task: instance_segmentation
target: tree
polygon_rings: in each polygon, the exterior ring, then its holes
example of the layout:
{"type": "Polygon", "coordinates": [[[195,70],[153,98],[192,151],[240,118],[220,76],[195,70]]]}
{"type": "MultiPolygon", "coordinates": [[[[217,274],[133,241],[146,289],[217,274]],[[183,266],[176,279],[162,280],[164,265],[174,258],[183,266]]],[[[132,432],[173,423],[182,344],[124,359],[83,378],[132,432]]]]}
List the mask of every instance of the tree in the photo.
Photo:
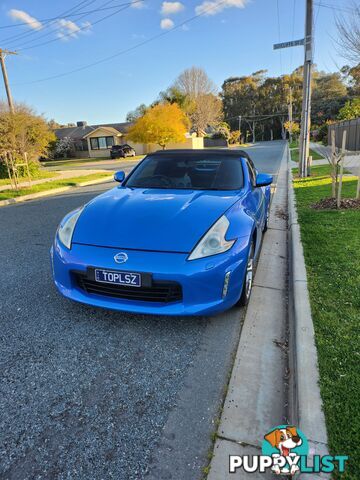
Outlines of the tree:
{"type": "Polygon", "coordinates": [[[159,104],[150,109],[140,118],[136,122],[128,131],[127,138],[137,143],[154,143],[165,149],[169,143],[185,142],[185,136],[188,125],[188,119],[177,104],[159,104]]]}
{"type": "Polygon", "coordinates": [[[159,97],[159,103],[169,103],[173,104],[174,103],[178,104],[181,109],[185,112],[188,110],[191,102],[187,95],[181,92],[176,86],[172,85],[167,90],[160,92],[159,97]]]}
{"type": "Polygon", "coordinates": [[[149,107],[148,108],[145,104],[141,104],[134,110],[127,113],[126,120],[128,122],[133,122],[137,120],[145,114],[149,107]]]}
{"type": "Polygon", "coordinates": [[[41,116],[35,115],[33,111],[29,107],[22,105],[17,105],[13,114],[8,111],[0,111],[0,156],[9,151],[22,158],[26,152],[30,161],[36,161],[39,156],[46,154],[49,143],[55,139],[55,135],[51,131],[48,126],[45,119],[41,116]]]}
{"type": "Polygon", "coordinates": [[[189,69],[187,69],[179,75],[174,84],[174,86],[179,92],[185,96],[189,97],[190,99],[194,99],[202,95],[213,94],[215,95],[217,90],[215,85],[202,68],[196,67],[194,66],[189,69]]]}
{"type": "Polygon", "coordinates": [[[230,136],[229,141],[228,139],[229,144],[236,144],[240,142],[240,137],[241,133],[240,130],[232,130],[234,131],[230,132],[230,136]]]}
{"type": "Polygon", "coordinates": [[[348,85],[348,92],[350,96],[360,96],[360,62],[359,64],[352,67],[348,65],[342,67],[341,72],[344,78],[348,85]]]}
{"type": "Polygon", "coordinates": [[[45,119],[41,116],[35,115],[32,109],[24,105],[16,105],[14,114],[10,112],[0,104],[0,155],[3,165],[7,161],[9,154],[11,157],[11,162],[14,166],[18,174],[21,175],[23,171],[16,169],[16,164],[23,164],[26,158],[30,165],[30,171],[36,171],[38,168],[38,157],[46,154],[50,142],[55,140],[55,135],[50,129],[45,119]]]}
{"type": "Polygon", "coordinates": [[[229,141],[231,134],[229,125],[225,122],[221,122],[217,127],[216,131],[212,136],[212,138],[216,139],[219,138],[224,139],[227,141],[229,141]]]}
{"type": "Polygon", "coordinates": [[[300,132],[300,126],[298,122],[288,121],[287,120],[284,124],[284,127],[287,132],[289,132],[289,134],[294,136],[296,139],[300,132]]]}
{"type": "Polygon", "coordinates": [[[223,116],[222,109],[222,103],[219,97],[212,94],[203,94],[193,99],[188,109],[188,115],[191,122],[192,128],[198,136],[204,136],[207,127],[218,125],[223,116]]]}
{"type": "Polygon", "coordinates": [[[339,73],[332,73],[328,74],[323,72],[315,72],[313,85],[312,104],[312,109],[311,116],[312,124],[318,126],[322,124],[326,121],[335,119],[340,109],[345,103],[348,98],[347,89],[339,73]]]}
{"type": "Polygon", "coordinates": [[[238,118],[241,116],[250,130],[254,142],[256,137],[256,115],[259,113],[263,114],[261,110],[259,88],[264,83],[266,71],[261,70],[249,76],[237,77],[231,77],[223,82],[221,95],[223,103],[224,116],[225,120],[233,127],[238,126],[238,118]]]}
{"type": "Polygon", "coordinates": [[[352,14],[347,18],[343,16],[338,18],[336,21],[339,37],[338,43],[344,57],[358,65],[360,61],[360,2],[358,0],[353,2],[352,14]]]}
{"type": "Polygon", "coordinates": [[[51,119],[47,122],[50,129],[52,129],[52,130],[61,128],[61,125],[53,119],[51,119]]]}
{"type": "Polygon", "coordinates": [[[61,139],[59,139],[51,143],[49,155],[53,158],[55,158],[68,157],[73,147],[73,140],[69,137],[65,137],[61,139]]]}
{"type": "Polygon", "coordinates": [[[207,127],[215,127],[222,119],[222,103],[216,93],[216,86],[203,69],[197,67],[193,67],[181,73],[172,85],[164,92],[160,92],[160,100],[172,103],[177,103],[187,115],[191,123],[191,128],[199,136],[204,136],[207,127]]]}
{"type": "Polygon", "coordinates": [[[341,120],[349,120],[360,117],[360,97],[357,97],[352,100],[348,101],[347,101],[345,105],[340,109],[338,117],[341,120]]]}

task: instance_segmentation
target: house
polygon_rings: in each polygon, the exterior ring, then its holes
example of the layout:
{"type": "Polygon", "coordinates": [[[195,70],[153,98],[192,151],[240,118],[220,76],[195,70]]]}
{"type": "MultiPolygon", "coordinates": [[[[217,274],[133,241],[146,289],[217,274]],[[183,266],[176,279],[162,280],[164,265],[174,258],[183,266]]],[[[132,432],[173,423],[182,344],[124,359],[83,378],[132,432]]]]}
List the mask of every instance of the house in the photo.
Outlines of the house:
{"type": "MultiPolygon", "coordinates": [[[[71,152],[72,156],[82,158],[91,157],[105,157],[110,156],[110,150],[113,145],[126,144],[126,134],[131,124],[128,122],[97,125],[89,125],[84,121],[79,121],[76,126],[56,129],[53,131],[58,139],[70,138],[72,147],[71,152]]],[[[145,153],[142,146],[137,146],[136,151],[139,155],[145,153]]]]}
{"type": "MultiPolygon", "coordinates": [[[[159,146],[151,144],[135,144],[129,140],[128,142],[126,136],[131,123],[129,122],[95,125],[89,125],[84,121],[79,121],[76,126],[72,127],[59,128],[53,131],[58,139],[70,138],[71,142],[71,156],[79,158],[84,158],[109,157],[111,146],[129,143],[135,150],[137,155],[142,155],[159,149],[159,146]]],[[[185,143],[175,144],[168,145],[168,148],[203,148],[203,139],[187,133],[185,143]]]]}

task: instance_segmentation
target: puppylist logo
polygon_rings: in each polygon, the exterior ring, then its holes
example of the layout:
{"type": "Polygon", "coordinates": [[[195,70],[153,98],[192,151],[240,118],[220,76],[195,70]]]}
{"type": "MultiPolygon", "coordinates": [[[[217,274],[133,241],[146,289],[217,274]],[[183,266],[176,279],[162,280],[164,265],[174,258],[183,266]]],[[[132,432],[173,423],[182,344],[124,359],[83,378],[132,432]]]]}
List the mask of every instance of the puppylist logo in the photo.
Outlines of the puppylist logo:
{"type": "Polygon", "coordinates": [[[294,426],[286,425],[280,425],[268,432],[264,437],[262,445],[262,455],[246,455],[242,456],[234,455],[229,455],[229,473],[236,473],[242,470],[248,473],[253,473],[257,472],[264,473],[269,470],[278,475],[294,475],[297,473],[332,473],[337,466],[338,472],[342,473],[345,469],[345,464],[348,459],[348,456],[313,455],[311,466],[308,461],[309,449],[308,441],[303,432],[294,426]]]}

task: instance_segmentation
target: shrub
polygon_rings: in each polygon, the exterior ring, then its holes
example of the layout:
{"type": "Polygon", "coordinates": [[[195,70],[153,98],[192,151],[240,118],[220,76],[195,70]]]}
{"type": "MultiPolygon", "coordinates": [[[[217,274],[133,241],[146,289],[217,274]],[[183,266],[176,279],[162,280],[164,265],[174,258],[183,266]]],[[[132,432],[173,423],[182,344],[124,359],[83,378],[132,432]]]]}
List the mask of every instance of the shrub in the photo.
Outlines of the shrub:
{"type": "MultiPolygon", "coordinates": [[[[32,178],[36,178],[39,175],[40,171],[40,164],[37,160],[33,160],[29,162],[29,171],[32,178]]],[[[0,179],[4,179],[9,178],[8,173],[8,171],[6,165],[4,161],[0,159],[0,179]]],[[[18,176],[21,178],[27,178],[27,170],[25,165],[23,166],[18,166],[18,176]]],[[[17,159],[17,163],[22,163],[21,159],[17,159]]]]}
{"type": "Polygon", "coordinates": [[[240,130],[235,130],[230,133],[229,144],[234,144],[239,143],[240,139],[240,134],[241,134],[240,130]]]}

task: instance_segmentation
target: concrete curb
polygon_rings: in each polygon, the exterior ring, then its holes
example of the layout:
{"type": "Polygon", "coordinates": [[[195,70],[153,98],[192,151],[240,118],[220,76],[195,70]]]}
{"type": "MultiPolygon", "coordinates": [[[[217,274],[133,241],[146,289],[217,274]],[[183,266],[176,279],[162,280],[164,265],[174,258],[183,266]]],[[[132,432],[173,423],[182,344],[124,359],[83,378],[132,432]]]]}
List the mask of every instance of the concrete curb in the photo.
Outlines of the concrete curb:
{"type": "Polygon", "coordinates": [[[239,480],[263,478],[273,478],[273,474],[269,472],[265,474],[252,474],[239,471],[235,474],[229,474],[229,455],[250,455],[261,453],[261,445],[264,434],[276,425],[285,424],[287,417],[287,389],[283,381],[287,370],[286,334],[287,326],[287,238],[288,232],[286,215],[288,187],[288,151],[284,149],[282,160],[278,171],[275,191],[272,198],[268,231],[264,237],[253,284],[253,291],[245,315],[229,384],[223,406],[214,449],[207,480],[239,480]]]}
{"type": "Polygon", "coordinates": [[[14,204],[49,196],[55,195],[72,189],[80,187],[93,185],[106,182],[113,179],[113,175],[110,176],[101,178],[101,179],[92,180],[83,182],[79,182],[75,184],[70,186],[62,187],[32,194],[22,196],[0,201],[0,207],[14,204]]]}
{"type": "Polygon", "coordinates": [[[288,223],[289,235],[289,280],[290,302],[289,314],[290,330],[290,349],[293,353],[290,366],[293,373],[290,397],[290,421],[299,427],[309,440],[310,448],[310,456],[327,454],[327,434],[320,393],[317,351],[315,343],[314,332],[307,281],[306,269],[296,207],[295,193],[293,186],[293,177],[289,160],[288,193],[288,209],[289,219],[288,223]]]}

